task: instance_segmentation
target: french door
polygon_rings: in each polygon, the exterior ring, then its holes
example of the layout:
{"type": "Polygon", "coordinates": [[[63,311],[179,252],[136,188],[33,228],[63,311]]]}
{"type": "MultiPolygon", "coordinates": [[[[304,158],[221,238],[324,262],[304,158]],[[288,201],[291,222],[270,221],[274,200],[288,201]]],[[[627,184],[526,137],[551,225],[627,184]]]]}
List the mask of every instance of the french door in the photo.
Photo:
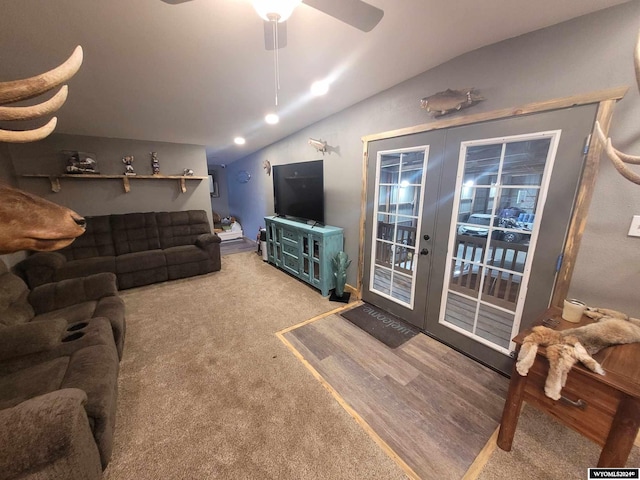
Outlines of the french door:
{"type": "Polygon", "coordinates": [[[405,319],[436,338],[505,373],[511,369],[512,338],[540,312],[548,306],[553,290],[559,257],[563,247],[583,164],[584,144],[595,120],[596,104],[375,141],[368,145],[369,156],[363,299],[405,319]]]}

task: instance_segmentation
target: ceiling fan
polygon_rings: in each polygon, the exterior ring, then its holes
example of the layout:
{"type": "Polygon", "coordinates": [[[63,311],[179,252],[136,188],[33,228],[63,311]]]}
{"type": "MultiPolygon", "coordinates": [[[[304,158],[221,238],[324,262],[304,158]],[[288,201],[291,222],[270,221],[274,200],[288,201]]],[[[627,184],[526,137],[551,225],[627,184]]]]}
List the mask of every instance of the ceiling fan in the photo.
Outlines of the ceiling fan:
{"type": "MultiPolygon", "coordinates": [[[[250,0],[254,7],[261,17],[265,19],[265,49],[270,50],[286,47],[286,21],[298,4],[303,3],[332,17],[364,32],[369,32],[378,24],[384,15],[384,11],[361,0],[250,0]],[[276,36],[278,41],[273,41],[276,36]]],[[[161,0],[165,3],[174,5],[188,2],[193,0],[161,0]]]]}

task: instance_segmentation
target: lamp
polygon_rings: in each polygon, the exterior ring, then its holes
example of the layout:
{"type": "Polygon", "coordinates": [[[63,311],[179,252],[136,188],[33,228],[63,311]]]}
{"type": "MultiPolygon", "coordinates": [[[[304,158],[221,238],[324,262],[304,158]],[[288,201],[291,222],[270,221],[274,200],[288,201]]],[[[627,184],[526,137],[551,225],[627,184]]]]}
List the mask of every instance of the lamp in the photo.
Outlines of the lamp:
{"type": "Polygon", "coordinates": [[[251,0],[254,8],[260,17],[267,21],[271,21],[284,22],[289,18],[296,6],[300,4],[302,0],[251,0]]]}

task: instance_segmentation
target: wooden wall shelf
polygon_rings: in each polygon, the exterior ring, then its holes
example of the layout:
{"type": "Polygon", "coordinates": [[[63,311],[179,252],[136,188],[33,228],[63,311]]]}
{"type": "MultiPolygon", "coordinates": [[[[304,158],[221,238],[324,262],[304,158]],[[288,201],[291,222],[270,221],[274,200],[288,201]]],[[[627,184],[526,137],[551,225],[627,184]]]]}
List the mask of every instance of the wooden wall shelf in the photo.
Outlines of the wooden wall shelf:
{"type": "Polygon", "coordinates": [[[94,179],[92,180],[115,179],[122,180],[125,193],[130,192],[130,180],[142,179],[151,180],[177,180],[182,193],[187,192],[186,183],[187,180],[203,180],[209,178],[205,176],[182,176],[178,175],[174,176],[160,175],[113,175],[91,174],[62,174],[58,175],[36,174],[23,174],[22,177],[39,178],[48,178],[51,184],[51,191],[57,193],[61,191],[60,178],[71,179],[94,179]]]}

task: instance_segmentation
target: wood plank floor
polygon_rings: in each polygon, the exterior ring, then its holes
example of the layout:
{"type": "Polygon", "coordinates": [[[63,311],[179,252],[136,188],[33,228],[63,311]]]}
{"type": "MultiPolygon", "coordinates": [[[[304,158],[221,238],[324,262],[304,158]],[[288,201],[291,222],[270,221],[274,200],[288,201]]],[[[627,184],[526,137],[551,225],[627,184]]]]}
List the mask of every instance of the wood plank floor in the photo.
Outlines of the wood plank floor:
{"type": "Polygon", "coordinates": [[[222,256],[249,251],[257,252],[257,243],[251,240],[246,237],[242,237],[244,238],[238,239],[225,241],[221,242],[220,247],[220,251],[222,256]]]}
{"type": "Polygon", "coordinates": [[[426,479],[458,479],[463,478],[498,426],[508,386],[508,379],[423,334],[418,335],[396,349],[391,349],[338,315],[332,314],[282,332],[278,335],[328,386],[348,410],[352,409],[354,415],[381,445],[388,448],[389,452],[407,472],[410,477],[426,479]]]}

